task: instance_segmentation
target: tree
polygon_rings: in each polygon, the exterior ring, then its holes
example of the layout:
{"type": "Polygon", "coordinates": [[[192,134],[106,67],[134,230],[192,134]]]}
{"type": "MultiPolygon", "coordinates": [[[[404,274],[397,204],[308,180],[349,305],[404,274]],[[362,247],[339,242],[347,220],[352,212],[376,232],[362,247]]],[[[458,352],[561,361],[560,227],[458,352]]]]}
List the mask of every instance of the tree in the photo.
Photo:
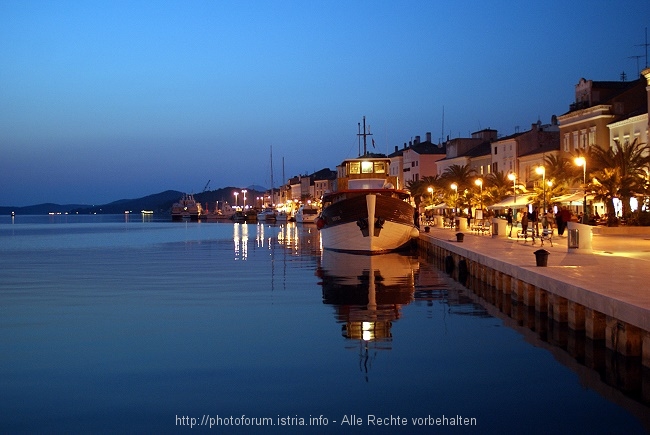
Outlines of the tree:
{"type": "Polygon", "coordinates": [[[457,184],[459,191],[469,188],[471,184],[475,175],[475,170],[469,167],[469,165],[459,165],[455,164],[446,168],[442,175],[441,179],[449,184],[453,182],[457,184]]]}
{"type": "Polygon", "coordinates": [[[612,202],[607,204],[608,214],[614,214],[613,198],[619,198],[622,203],[624,218],[630,214],[630,198],[645,195],[649,167],[650,169],[650,146],[635,139],[631,142],[627,141],[622,143],[615,139],[613,146],[605,148],[592,147],[591,153],[593,169],[590,173],[590,178],[593,177],[593,186],[597,187],[598,195],[605,199],[612,198],[612,202]]]}
{"type": "Polygon", "coordinates": [[[484,188],[487,188],[484,193],[486,198],[486,204],[490,205],[501,201],[509,195],[512,191],[513,186],[511,181],[503,171],[496,172],[492,172],[485,177],[485,184],[484,188]]]}
{"type": "Polygon", "coordinates": [[[418,180],[407,181],[406,186],[418,207],[421,203],[428,204],[437,204],[443,202],[441,198],[441,189],[443,186],[440,178],[437,174],[432,176],[425,176],[418,180]],[[433,189],[433,194],[429,192],[429,188],[433,189]]]}

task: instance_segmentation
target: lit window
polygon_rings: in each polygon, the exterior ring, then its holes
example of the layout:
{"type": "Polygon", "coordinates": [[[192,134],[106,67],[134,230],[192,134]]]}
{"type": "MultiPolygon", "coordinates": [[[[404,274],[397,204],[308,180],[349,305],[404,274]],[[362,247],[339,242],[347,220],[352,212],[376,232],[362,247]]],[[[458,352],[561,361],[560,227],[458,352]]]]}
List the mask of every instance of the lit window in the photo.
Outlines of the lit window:
{"type": "Polygon", "coordinates": [[[368,173],[372,173],[373,171],[373,162],[366,161],[362,161],[364,162],[361,162],[361,172],[365,174],[368,173]]]}

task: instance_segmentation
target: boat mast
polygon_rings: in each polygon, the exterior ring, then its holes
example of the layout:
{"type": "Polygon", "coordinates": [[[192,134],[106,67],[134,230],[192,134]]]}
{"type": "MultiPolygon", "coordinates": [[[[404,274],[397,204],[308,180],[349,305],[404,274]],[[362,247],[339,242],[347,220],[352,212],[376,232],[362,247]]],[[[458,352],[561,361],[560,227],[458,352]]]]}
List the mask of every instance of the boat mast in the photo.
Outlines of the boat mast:
{"type": "Polygon", "coordinates": [[[363,133],[358,132],[359,140],[360,143],[361,137],[363,137],[363,155],[365,156],[367,153],[367,136],[372,136],[372,134],[366,132],[366,127],[365,116],[363,116],[363,133]]]}
{"type": "Polygon", "coordinates": [[[274,203],[274,188],[273,171],[272,146],[271,144],[270,149],[270,160],[271,180],[271,196],[270,203],[272,207],[274,203]]]}

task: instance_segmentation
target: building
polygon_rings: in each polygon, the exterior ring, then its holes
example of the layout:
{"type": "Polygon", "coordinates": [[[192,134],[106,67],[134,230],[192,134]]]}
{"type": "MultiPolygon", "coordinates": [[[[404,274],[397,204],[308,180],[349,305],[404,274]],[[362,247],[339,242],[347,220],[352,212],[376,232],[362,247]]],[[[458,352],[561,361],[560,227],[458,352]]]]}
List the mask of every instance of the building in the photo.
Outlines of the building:
{"type": "Polygon", "coordinates": [[[410,182],[414,182],[419,180],[426,176],[431,176],[437,174],[437,162],[446,157],[446,147],[432,143],[431,138],[431,133],[427,132],[425,141],[421,143],[420,136],[415,136],[414,141],[410,142],[408,146],[404,143],[404,148],[400,150],[395,146],[395,152],[388,156],[391,160],[390,175],[398,178],[398,188],[403,188],[410,182]]]}
{"type": "Polygon", "coordinates": [[[610,130],[608,126],[636,114],[647,113],[648,99],[646,89],[647,81],[644,77],[630,82],[594,81],[581,78],[575,88],[575,102],[571,104],[568,112],[558,117],[560,127],[561,149],[564,154],[575,154],[591,146],[605,147],[610,145],[610,130]]]}
{"type": "Polygon", "coordinates": [[[491,172],[491,162],[486,165],[487,160],[485,157],[484,150],[478,150],[477,147],[481,146],[487,149],[489,153],[488,145],[497,139],[497,131],[489,128],[471,134],[471,138],[458,138],[445,141],[446,154],[445,158],[437,162],[437,174],[442,175],[446,169],[454,165],[464,166],[467,165],[475,169],[479,175],[487,174],[491,172]],[[472,164],[472,158],[482,157],[479,162],[472,164]]]}
{"type": "Polygon", "coordinates": [[[492,144],[492,172],[516,173],[518,181],[530,188],[539,177],[536,171],[536,167],[545,165],[545,156],[560,153],[560,132],[556,117],[553,116],[550,124],[543,125],[540,121],[531,125],[531,129],[525,132],[516,133],[498,140],[492,144]]]}

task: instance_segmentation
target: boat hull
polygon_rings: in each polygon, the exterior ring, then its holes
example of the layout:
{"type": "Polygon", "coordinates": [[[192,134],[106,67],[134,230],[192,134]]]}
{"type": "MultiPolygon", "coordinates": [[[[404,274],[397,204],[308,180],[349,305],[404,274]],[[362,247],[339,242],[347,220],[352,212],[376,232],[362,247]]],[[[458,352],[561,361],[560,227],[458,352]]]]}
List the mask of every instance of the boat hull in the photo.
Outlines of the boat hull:
{"type": "Polygon", "coordinates": [[[418,237],[419,232],[415,226],[413,218],[414,208],[408,203],[397,197],[391,196],[389,191],[384,190],[379,192],[358,193],[350,192],[340,195],[342,199],[336,201],[324,208],[321,217],[322,221],[317,223],[320,228],[322,245],[323,249],[345,252],[370,253],[372,254],[389,252],[405,248],[413,238],[418,237]]]}

